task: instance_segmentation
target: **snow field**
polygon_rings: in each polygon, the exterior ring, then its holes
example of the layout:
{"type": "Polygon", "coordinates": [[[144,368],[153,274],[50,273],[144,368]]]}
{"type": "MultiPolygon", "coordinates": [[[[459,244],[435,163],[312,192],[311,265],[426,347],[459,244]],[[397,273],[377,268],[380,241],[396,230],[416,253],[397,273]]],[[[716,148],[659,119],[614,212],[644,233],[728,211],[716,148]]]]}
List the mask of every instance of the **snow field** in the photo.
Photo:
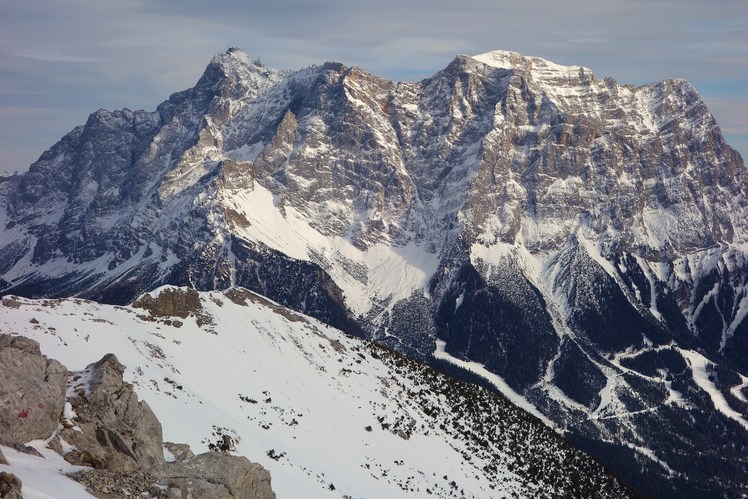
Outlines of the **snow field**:
{"type": "MultiPolygon", "coordinates": [[[[408,380],[398,385],[389,367],[370,353],[362,343],[316,321],[294,313],[248,293],[247,306],[235,304],[220,293],[202,293],[203,313],[213,318],[212,334],[189,317],[180,328],[143,319],[143,310],[126,307],[110,307],[80,300],[47,300],[36,302],[20,299],[21,308],[0,307],[0,330],[21,333],[41,342],[43,354],[58,360],[75,372],[112,351],[127,368],[124,378],[135,385],[138,395],[150,405],[163,424],[165,441],[187,442],[197,454],[225,433],[235,439],[237,452],[269,468],[278,497],[338,497],[342,494],[371,497],[427,496],[426,488],[441,497],[451,496],[449,482],[456,480],[465,498],[490,496],[489,482],[482,475],[480,462],[465,462],[463,443],[430,426],[432,421],[403,391],[421,389],[408,380]],[[407,439],[383,428],[401,418],[410,419],[414,429],[407,439]]],[[[506,490],[523,490],[515,475],[504,470],[506,490]]]]}

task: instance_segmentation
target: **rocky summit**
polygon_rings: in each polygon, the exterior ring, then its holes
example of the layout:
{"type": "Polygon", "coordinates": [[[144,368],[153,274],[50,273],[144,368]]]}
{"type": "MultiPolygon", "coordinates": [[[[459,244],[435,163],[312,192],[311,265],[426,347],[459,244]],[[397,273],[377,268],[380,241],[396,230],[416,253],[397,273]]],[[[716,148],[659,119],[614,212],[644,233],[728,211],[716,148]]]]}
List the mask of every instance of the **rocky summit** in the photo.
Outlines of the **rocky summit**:
{"type": "Polygon", "coordinates": [[[741,156],[725,142],[717,124],[692,85],[677,79],[637,87],[595,77],[589,69],[501,51],[458,57],[432,77],[416,83],[394,82],[333,62],[296,71],[274,71],[234,48],[213,58],[195,87],[173,95],[153,112],[99,110],[42,155],[26,174],[0,179],[0,292],[36,297],[78,296],[121,305],[165,283],[205,290],[243,286],[346,331],[472,379],[477,376],[514,401],[530,407],[583,448],[594,453],[634,487],[654,496],[722,497],[748,494],[748,292],[748,180],[741,156]]]}

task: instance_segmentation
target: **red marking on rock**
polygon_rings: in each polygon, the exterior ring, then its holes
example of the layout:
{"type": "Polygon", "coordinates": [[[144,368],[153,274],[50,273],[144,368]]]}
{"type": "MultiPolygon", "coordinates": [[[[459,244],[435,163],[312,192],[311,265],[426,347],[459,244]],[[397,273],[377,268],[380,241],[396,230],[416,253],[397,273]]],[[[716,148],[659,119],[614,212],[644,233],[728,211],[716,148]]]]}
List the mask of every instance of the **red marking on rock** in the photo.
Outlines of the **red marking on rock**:
{"type": "Polygon", "coordinates": [[[28,410],[26,410],[24,409],[19,412],[17,417],[20,418],[27,418],[28,416],[28,410]]]}

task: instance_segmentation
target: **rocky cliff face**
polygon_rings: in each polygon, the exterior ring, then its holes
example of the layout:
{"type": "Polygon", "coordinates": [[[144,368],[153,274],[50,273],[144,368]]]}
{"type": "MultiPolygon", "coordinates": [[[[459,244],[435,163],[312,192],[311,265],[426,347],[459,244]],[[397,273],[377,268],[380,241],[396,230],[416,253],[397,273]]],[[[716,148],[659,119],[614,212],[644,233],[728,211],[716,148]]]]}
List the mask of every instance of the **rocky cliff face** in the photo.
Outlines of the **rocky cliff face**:
{"type": "Polygon", "coordinates": [[[277,72],[234,50],[214,57],[196,87],[173,95],[154,112],[98,111],[43,155],[25,175],[0,180],[0,284],[5,291],[34,296],[78,295],[114,303],[127,303],[141,292],[168,282],[208,290],[242,284],[280,303],[432,363],[438,339],[450,358],[481,363],[560,426],[648,487],[657,480],[641,479],[643,471],[663,480],[663,490],[706,494],[741,489],[746,473],[737,464],[746,458],[745,352],[748,347],[746,237],[748,179],[741,157],[724,142],[718,126],[692,86],[676,79],[638,87],[597,79],[587,68],[559,66],[541,59],[503,51],[456,59],[433,77],[417,83],[392,82],[333,62],[295,72],[277,72]],[[720,476],[711,471],[724,465],[731,470],[720,476]]]}
{"type": "Polygon", "coordinates": [[[56,428],[58,420],[65,398],[65,387],[67,379],[67,370],[57,361],[41,356],[38,343],[20,336],[0,335],[0,365],[4,366],[0,372],[0,403],[5,408],[0,415],[0,434],[12,437],[21,443],[50,436],[56,428]]]}

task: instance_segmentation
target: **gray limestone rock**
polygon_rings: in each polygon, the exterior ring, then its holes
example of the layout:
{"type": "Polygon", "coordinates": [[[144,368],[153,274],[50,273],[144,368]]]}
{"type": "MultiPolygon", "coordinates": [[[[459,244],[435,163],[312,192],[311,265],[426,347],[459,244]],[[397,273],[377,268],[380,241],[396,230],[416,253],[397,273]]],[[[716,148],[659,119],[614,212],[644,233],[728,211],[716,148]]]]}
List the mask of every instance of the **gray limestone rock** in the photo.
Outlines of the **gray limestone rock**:
{"type": "Polygon", "coordinates": [[[24,443],[11,436],[3,434],[0,434],[0,444],[13,449],[19,452],[27,454],[34,455],[38,457],[42,457],[38,450],[33,447],[25,445],[24,443]]]}
{"type": "Polygon", "coordinates": [[[269,472],[260,465],[249,461],[244,457],[233,456],[225,453],[211,452],[200,454],[183,462],[171,463],[167,464],[159,473],[159,478],[169,483],[169,497],[186,498],[190,497],[223,498],[231,498],[273,499],[276,497],[271,486],[271,478],[269,472]]]}
{"type": "Polygon", "coordinates": [[[98,498],[112,498],[142,496],[145,491],[151,495],[146,497],[159,497],[161,489],[156,486],[156,478],[147,470],[113,471],[105,469],[96,469],[92,470],[86,470],[70,475],[70,477],[85,486],[88,492],[98,498]]]}
{"type": "Polygon", "coordinates": [[[164,447],[171,452],[175,459],[179,462],[189,459],[195,456],[188,444],[183,444],[168,442],[164,442],[164,447]]]}
{"type": "Polygon", "coordinates": [[[64,405],[67,370],[58,362],[40,354],[38,342],[22,337],[2,334],[0,338],[0,435],[22,442],[49,437],[55,429],[64,405]]]}
{"type": "Polygon", "coordinates": [[[254,499],[275,499],[271,486],[270,475],[261,465],[249,462],[246,458],[211,452],[191,457],[182,462],[168,463],[158,468],[113,471],[108,469],[97,469],[83,471],[70,476],[84,485],[96,496],[102,498],[119,497],[125,494],[136,495],[147,493],[152,497],[218,499],[231,498],[254,499]]]}
{"type": "Polygon", "coordinates": [[[154,298],[147,294],[141,297],[133,303],[133,307],[146,309],[152,317],[164,317],[177,316],[185,319],[190,313],[199,313],[202,309],[198,293],[192,289],[164,289],[154,298]]]}
{"type": "Polygon", "coordinates": [[[107,354],[99,361],[88,366],[85,371],[90,378],[85,390],[85,394],[79,394],[69,400],[77,416],[75,423],[81,428],[81,432],[71,429],[61,429],[61,436],[80,451],[65,457],[77,464],[84,464],[96,467],[105,467],[111,470],[128,470],[155,467],[164,463],[162,445],[162,429],[160,423],[146,402],[139,400],[131,385],[123,381],[122,376],[125,368],[113,354],[107,354]]]}
{"type": "Polygon", "coordinates": [[[22,499],[22,481],[14,474],[6,472],[0,472],[0,498],[7,499],[22,499]]]}

